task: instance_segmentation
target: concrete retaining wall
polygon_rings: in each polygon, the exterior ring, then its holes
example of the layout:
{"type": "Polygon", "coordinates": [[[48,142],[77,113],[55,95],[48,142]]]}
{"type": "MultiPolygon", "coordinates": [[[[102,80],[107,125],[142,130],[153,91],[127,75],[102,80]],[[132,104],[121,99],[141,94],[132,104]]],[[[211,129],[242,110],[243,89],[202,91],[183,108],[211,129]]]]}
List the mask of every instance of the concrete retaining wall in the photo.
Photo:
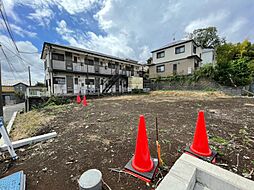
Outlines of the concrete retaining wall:
{"type": "Polygon", "coordinates": [[[254,190],[254,181],[249,180],[245,178],[214,165],[194,157],[187,154],[183,154],[176,162],[157,188],[156,190],[212,190],[254,190]]]}

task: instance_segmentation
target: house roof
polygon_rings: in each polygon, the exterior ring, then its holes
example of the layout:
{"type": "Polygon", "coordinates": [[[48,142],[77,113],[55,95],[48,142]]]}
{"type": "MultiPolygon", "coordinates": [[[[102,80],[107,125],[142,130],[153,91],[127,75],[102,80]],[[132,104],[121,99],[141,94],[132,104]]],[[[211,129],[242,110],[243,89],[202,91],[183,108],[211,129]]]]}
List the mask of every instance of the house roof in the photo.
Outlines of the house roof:
{"type": "Polygon", "coordinates": [[[42,57],[45,57],[44,53],[46,46],[53,46],[63,48],[70,50],[78,51],[83,53],[87,53],[87,54],[100,56],[105,57],[109,59],[113,59],[126,62],[134,64],[136,64],[141,65],[137,63],[139,62],[138,61],[126,58],[125,59],[114,56],[101,53],[89,50],[82,48],[75,47],[71,46],[56,44],[47,42],[44,42],[42,51],[41,55],[41,59],[45,59],[42,57]]]}
{"type": "Polygon", "coordinates": [[[198,47],[199,47],[193,39],[189,39],[187,40],[182,40],[174,41],[163,46],[159,48],[152,51],[151,53],[161,50],[171,47],[180,45],[186,43],[193,41],[198,47]]]}
{"type": "Polygon", "coordinates": [[[19,82],[13,85],[14,86],[18,86],[16,85],[22,84],[26,86],[28,86],[28,85],[22,82],[19,82]]]}

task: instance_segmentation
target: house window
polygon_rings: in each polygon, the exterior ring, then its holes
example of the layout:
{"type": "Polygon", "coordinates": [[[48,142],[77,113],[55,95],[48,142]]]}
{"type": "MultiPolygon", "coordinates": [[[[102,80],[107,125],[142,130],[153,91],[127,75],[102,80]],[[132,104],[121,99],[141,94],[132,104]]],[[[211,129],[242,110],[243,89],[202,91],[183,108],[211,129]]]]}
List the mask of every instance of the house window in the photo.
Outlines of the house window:
{"type": "Polygon", "coordinates": [[[162,72],[166,71],[165,70],[165,65],[159,65],[161,66],[157,66],[156,69],[157,73],[162,72]]]}
{"type": "Polygon", "coordinates": [[[157,54],[157,58],[161,58],[165,57],[165,52],[163,50],[162,52],[158,52],[157,54]]]}
{"type": "Polygon", "coordinates": [[[74,56],[74,63],[77,63],[77,56],[74,56]]]}
{"type": "Polygon", "coordinates": [[[193,46],[193,53],[196,54],[196,46],[193,46]]]}
{"type": "Polygon", "coordinates": [[[64,54],[54,53],[52,53],[52,60],[55,60],[64,61],[64,54]]]}
{"type": "Polygon", "coordinates": [[[181,47],[176,47],[175,50],[175,54],[178,54],[186,52],[185,51],[185,46],[179,46],[181,47]]]}
{"type": "Polygon", "coordinates": [[[200,62],[196,61],[195,60],[194,65],[195,70],[199,67],[199,63],[200,62]]]}
{"type": "Polygon", "coordinates": [[[177,64],[173,64],[173,74],[176,74],[177,72],[177,64]]]}

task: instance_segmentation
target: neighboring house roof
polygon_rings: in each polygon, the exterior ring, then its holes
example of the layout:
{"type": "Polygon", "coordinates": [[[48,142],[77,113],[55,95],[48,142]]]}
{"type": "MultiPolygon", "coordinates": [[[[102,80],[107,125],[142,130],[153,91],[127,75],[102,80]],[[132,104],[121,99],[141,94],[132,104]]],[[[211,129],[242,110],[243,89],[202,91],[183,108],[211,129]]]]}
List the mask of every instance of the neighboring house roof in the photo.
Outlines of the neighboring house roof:
{"type": "Polygon", "coordinates": [[[90,55],[95,55],[105,57],[110,59],[114,59],[117,60],[131,63],[141,65],[137,63],[139,62],[131,59],[125,58],[127,59],[125,59],[114,56],[109,55],[93,51],[82,48],[75,47],[71,46],[56,44],[51,43],[47,42],[44,42],[41,56],[41,58],[42,60],[44,56],[44,52],[46,45],[53,46],[54,46],[67,49],[71,50],[78,51],[85,53],[92,54],[90,55]]]}
{"type": "Polygon", "coordinates": [[[26,86],[27,88],[28,86],[28,85],[22,82],[20,82],[13,85],[14,86],[18,86],[16,85],[22,84],[26,86]]]}
{"type": "Polygon", "coordinates": [[[188,40],[180,40],[169,43],[159,48],[152,51],[151,53],[161,50],[169,48],[175,46],[190,42],[191,41],[192,41],[199,47],[194,40],[190,39],[188,40]]]}

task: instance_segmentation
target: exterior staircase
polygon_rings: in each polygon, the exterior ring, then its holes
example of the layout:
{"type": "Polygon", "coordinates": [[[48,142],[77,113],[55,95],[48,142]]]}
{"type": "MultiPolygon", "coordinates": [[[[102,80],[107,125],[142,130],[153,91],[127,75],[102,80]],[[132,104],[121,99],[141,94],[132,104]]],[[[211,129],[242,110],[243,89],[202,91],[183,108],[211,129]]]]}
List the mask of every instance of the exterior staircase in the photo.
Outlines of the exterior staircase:
{"type": "Polygon", "coordinates": [[[115,83],[119,80],[120,76],[119,74],[114,74],[113,76],[109,78],[106,82],[106,84],[102,92],[103,93],[107,93],[115,83]]]}

